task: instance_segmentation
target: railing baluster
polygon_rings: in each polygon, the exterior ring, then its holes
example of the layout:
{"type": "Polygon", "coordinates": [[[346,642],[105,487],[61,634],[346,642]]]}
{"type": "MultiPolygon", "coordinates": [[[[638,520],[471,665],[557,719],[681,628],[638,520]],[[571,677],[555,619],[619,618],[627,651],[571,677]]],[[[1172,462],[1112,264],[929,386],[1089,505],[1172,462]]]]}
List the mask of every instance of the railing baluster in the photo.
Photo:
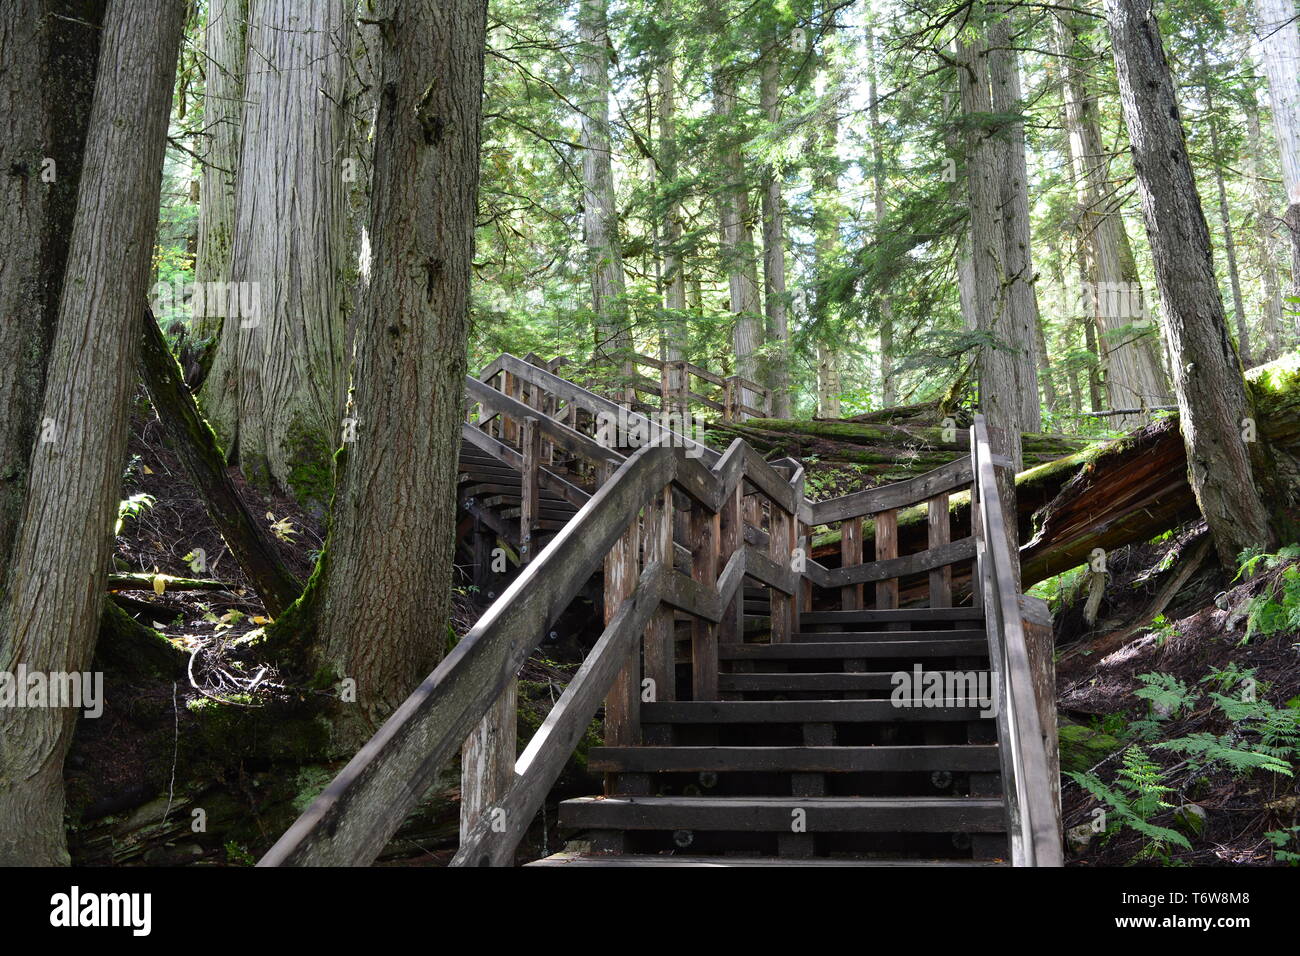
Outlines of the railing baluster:
{"type": "MultiPolygon", "coordinates": [[[[898,521],[897,510],[892,509],[875,515],[875,555],[877,561],[894,559],[898,557],[898,521]]],[[[896,577],[875,583],[875,608],[880,609],[893,609],[898,607],[899,591],[899,582],[896,577]]]]}
{"type": "MultiPolygon", "coordinates": [[[[644,677],[653,681],[653,699],[657,701],[671,701],[676,699],[674,612],[670,607],[662,606],[654,614],[644,636],[644,677]]],[[[670,487],[646,504],[643,517],[644,559],[646,568],[657,561],[667,569],[673,569],[673,521],[674,511],[670,487]]]]}
{"type": "MultiPolygon", "coordinates": [[[[863,549],[862,516],[857,516],[841,521],[841,567],[860,566],[863,562],[863,549]]],[[[846,610],[858,610],[862,609],[864,589],[862,584],[851,584],[841,588],[841,609],[846,610]]]]}
{"type": "MultiPolygon", "coordinates": [[[[743,495],[743,480],[727,497],[719,514],[719,527],[720,535],[718,565],[719,574],[735,552],[744,546],[743,530],[744,524],[742,499],[743,495]]],[[[743,642],[743,623],[744,587],[738,588],[730,604],[724,609],[723,618],[718,627],[718,644],[743,642]]]]}
{"type": "MultiPolygon", "coordinates": [[[[716,587],[720,535],[719,516],[710,512],[698,502],[693,502],[690,521],[691,537],[693,545],[692,578],[709,589],[716,587]]],[[[718,700],[718,653],[716,627],[707,620],[695,618],[691,624],[692,670],[692,695],[694,700],[718,700]]]]}
{"type": "MultiPolygon", "coordinates": [[[[770,501],[769,557],[782,568],[788,568],[790,563],[793,537],[792,531],[793,519],[776,501],[770,501]]],[[[791,597],[773,587],[769,587],[771,626],[770,639],[772,643],[789,643],[793,629],[791,597]]]]}
{"type": "Polygon", "coordinates": [[[538,525],[540,497],[541,432],[537,418],[529,416],[523,421],[520,441],[523,460],[523,470],[521,476],[521,494],[519,552],[521,565],[529,562],[534,556],[533,538],[534,530],[538,525]]]}
{"type": "MultiPolygon", "coordinates": [[[[640,744],[639,706],[640,698],[640,654],[634,652],[611,686],[605,705],[605,742],[609,747],[640,744]]],[[[604,559],[604,623],[607,627],[618,609],[621,602],[635,591],[640,571],[639,525],[635,517],[604,559]]],[[[611,478],[614,468],[609,461],[600,466],[602,486],[611,478]]]]}
{"type": "MultiPolygon", "coordinates": [[[[949,543],[951,539],[949,504],[949,494],[943,493],[928,500],[928,548],[934,548],[949,543]]],[[[952,569],[951,564],[929,572],[929,590],[930,606],[936,608],[946,608],[952,606],[952,569]]]]}

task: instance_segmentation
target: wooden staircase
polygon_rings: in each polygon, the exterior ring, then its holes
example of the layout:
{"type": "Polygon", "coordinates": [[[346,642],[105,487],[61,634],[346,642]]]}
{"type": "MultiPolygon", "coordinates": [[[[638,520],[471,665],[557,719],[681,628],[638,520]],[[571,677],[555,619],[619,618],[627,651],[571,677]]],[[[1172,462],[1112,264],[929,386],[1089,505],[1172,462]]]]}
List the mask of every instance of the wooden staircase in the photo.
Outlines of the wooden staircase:
{"type": "Polygon", "coordinates": [[[642,703],[642,742],[639,746],[595,748],[589,755],[589,769],[607,773],[607,796],[567,800],[560,805],[560,827],[585,832],[588,851],[557,854],[533,865],[799,865],[832,863],[862,865],[997,865],[1008,858],[998,750],[990,717],[966,700],[931,701],[920,707],[899,707],[890,698],[899,674],[960,674],[988,680],[988,648],[982,611],[973,607],[804,613],[789,643],[744,643],[721,647],[720,700],[642,703]]]}
{"type": "Polygon", "coordinates": [[[721,454],[669,429],[642,447],[602,439],[602,418],[647,425],[645,417],[557,376],[552,365],[502,356],[466,384],[470,412],[462,432],[462,529],[480,581],[490,549],[511,548],[518,572],[476,625],[264,858],[261,865],[355,864],[373,861],[447,761],[462,751],[462,833],[453,865],[509,865],[567,760],[603,705],[605,742],[589,753],[589,768],[605,774],[604,793],[560,803],[559,822],[571,844],[534,865],[1061,865],[1050,633],[1039,607],[1017,595],[996,480],[997,468],[981,417],[971,430],[971,454],[915,479],[822,502],[805,499],[797,461],[767,462],[739,439],[721,454]],[[540,728],[521,749],[515,742],[515,678],[524,662],[572,600],[597,580],[603,594],[605,630],[540,728]],[[812,537],[839,534],[839,566],[812,560],[812,537]],[[900,556],[899,524],[919,522],[928,546],[900,556]]]}

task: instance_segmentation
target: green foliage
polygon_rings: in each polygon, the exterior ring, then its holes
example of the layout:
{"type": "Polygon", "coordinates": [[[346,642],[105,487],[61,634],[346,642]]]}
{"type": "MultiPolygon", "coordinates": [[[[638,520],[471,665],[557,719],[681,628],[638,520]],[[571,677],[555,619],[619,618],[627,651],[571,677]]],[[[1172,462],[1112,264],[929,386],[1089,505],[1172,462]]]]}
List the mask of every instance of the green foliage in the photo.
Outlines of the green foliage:
{"type": "Polygon", "coordinates": [[[1192,846],[1184,835],[1173,829],[1156,825],[1150,822],[1155,815],[1173,806],[1164,798],[1173,789],[1164,784],[1162,771],[1140,747],[1130,747],[1124,754],[1123,763],[1113,786],[1109,786],[1093,774],[1072,772],[1067,774],[1107,808],[1106,831],[1108,839],[1126,827],[1148,838],[1150,842],[1143,852],[1163,852],[1171,843],[1189,850],[1192,846]]]}
{"type": "Polygon", "coordinates": [[[1265,835],[1274,848],[1274,858],[1276,862],[1300,867],[1300,826],[1292,826],[1281,830],[1268,831],[1265,835]],[[1295,849],[1286,849],[1291,846],[1295,849]]]}
{"type": "Polygon", "coordinates": [[[127,518],[136,519],[155,504],[156,499],[152,495],[145,493],[136,493],[119,502],[114,531],[115,536],[120,534],[127,518]]]}

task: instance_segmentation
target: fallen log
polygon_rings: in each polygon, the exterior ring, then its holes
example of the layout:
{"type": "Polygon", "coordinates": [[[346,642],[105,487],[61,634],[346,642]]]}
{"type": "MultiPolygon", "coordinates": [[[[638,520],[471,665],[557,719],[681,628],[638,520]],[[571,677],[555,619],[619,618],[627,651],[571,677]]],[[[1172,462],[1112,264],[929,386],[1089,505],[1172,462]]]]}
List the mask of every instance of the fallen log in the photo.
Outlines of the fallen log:
{"type": "Polygon", "coordinates": [[[166,435],[168,444],[183,464],[198,491],[211,520],[230,548],[233,556],[272,616],[279,616],[301,593],[302,585],[280,555],[273,537],[257,522],[241,498],[229,474],[214,433],[203,418],[151,312],[146,310],[141,361],[143,378],[166,435]]]}

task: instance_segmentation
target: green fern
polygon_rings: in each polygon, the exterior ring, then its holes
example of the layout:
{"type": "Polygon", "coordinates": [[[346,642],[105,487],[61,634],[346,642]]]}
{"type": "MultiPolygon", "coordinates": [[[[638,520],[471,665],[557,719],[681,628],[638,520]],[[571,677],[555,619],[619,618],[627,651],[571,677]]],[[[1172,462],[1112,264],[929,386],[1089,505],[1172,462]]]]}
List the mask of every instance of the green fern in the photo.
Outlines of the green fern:
{"type": "Polygon", "coordinates": [[[1171,843],[1190,850],[1191,844],[1184,835],[1172,829],[1153,824],[1149,820],[1160,811],[1171,807],[1164,797],[1174,789],[1163,783],[1163,772],[1140,747],[1132,747],[1124,754],[1123,765],[1117,775],[1114,787],[1108,786],[1093,774],[1072,772],[1068,775],[1108,808],[1106,830],[1108,838],[1126,827],[1144,836],[1151,842],[1139,855],[1162,854],[1171,843]]]}

